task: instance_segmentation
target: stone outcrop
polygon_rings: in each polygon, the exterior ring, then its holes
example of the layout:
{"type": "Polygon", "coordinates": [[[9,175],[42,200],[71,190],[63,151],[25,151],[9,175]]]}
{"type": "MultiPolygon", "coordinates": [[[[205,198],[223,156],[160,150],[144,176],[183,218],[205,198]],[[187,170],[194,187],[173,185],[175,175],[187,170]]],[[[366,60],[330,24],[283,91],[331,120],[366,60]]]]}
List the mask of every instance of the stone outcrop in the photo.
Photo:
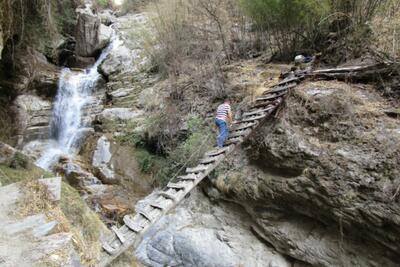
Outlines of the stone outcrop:
{"type": "Polygon", "coordinates": [[[89,4],[84,8],[77,9],[78,19],[76,30],[76,55],[84,57],[92,57],[98,55],[101,50],[107,46],[110,40],[112,34],[112,30],[107,26],[101,24],[101,18],[96,14],[94,14],[89,4]]]}
{"type": "Polygon", "coordinates": [[[383,99],[369,87],[359,88],[336,82],[322,83],[307,83],[295,91],[276,120],[267,123],[249,143],[250,148],[237,153],[231,166],[222,167],[220,174],[213,182],[224,196],[245,206],[257,224],[253,229],[263,238],[280,252],[316,266],[397,266],[400,253],[399,240],[400,209],[398,203],[399,199],[400,129],[397,122],[384,114],[385,107],[383,99]]]}
{"type": "Polygon", "coordinates": [[[17,97],[14,102],[12,107],[16,116],[16,125],[17,133],[18,145],[22,145],[30,141],[38,139],[46,139],[49,135],[49,125],[51,114],[52,105],[50,101],[41,98],[35,95],[29,95],[25,94],[17,97]]]}
{"type": "Polygon", "coordinates": [[[83,169],[79,164],[67,158],[60,160],[60,164],[56,167],[56,171],[62,173],[64,173],[66,178],[70,184],[77,188],[83,189],[84,190],[88,187],[92,186],[93,185],[101,185],[101,181],[91,173],[87,170],[83,169]]]}
{"type": "Polygon", "coordinates": [[[54,97],[56,94],[60,72],[60,68],[48,62],[45,56],[29,47],[25,49],[19,48],[15,49],[15,51],[7,51],[11,48],[7,47],[4,57],[1,62],[4,74],[9,78],[0,81],[0,85],[7,94],[11,96],[15,96],[26,93],[30,91],[38,95],[46,97],[54,97]],[[10,66],[14,66],[14,68],[10,68],[10,66]]]}
{"type": "MultiPolygon", "coordinates": [[[[236,204],[224,203],[211,203],[200,191],[195,190],[187,200],[174,211],[160,220],[157,224],[144,234],[143,240],[137,248],[135,253],[137,258],[146,265],[158,267],[165,266],[216,266],[220,267],[241,266],[245,267],[260,266],[289,267],[296,262],[287,259],[278,253],[271,247],[259,240],[251,231],[252,221],[245,211],[236,204]]],[[[137,206],[140,207],[140,201],[137,206]]]]}

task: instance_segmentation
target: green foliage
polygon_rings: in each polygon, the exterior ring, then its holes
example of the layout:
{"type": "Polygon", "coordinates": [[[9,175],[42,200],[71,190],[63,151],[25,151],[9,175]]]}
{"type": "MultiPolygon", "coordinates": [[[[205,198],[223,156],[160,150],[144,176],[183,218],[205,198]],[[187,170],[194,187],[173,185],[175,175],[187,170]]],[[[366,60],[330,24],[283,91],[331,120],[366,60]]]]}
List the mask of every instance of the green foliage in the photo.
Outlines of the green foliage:
{"type": "Polygon", "coordinates": [[[71,1],[69,0],[34,0],[30,1],[0,1],[0,22],[3,33],[3,39],[6,40],[13,38],[13,45],[27,44],[38,47],[43,52],[46,45],[51,44],[53,40],[56,40],[57,35],[63,32],[68,31],[67,33],[72,34],[75,17],[75,10],[78,0],[71,1]]]}
{"type": "Polygon", "coordinates": [[[110,3],[109,0],[97,0],[98,5],[103,8],[104,8],[108,7],[110,3]]]}
{"type": "Polygon", "coordinates": [[[12,168],[9,166],[4,165],[0,165],[0,182],[1,186],[7,185],[13,183],[28,180],[38,179],[42,177],[47,178],[52,177],[54,176],[50,173],[45,171],[33,165],[31,169],[18,169],[12,168]]]}
{"type": "Polygon", "coordinates": [[[33,166],[32,165],[29,158],[25,155],[19,152],[16,152],[10,163],[10,167],[14,169],[29,169],[33,166]]]}
{"type": "Polygon", "coordinates": [[[195,115],[189,115],[187,119],[187,129],[185,137],[181,140],[177,146],[170,150],[166,151],[164,156],[148,150],[148,139],[151,132],[159,124],[156,116],[152,122],[145,126],[144,132],[133,132],[124,136],[119,138],[118,140],[123,143],[135,146],[135,157],[138,163],[140,170],[144,173],[153,175],[155,185],[164,185],[175,176],[181,173],[184,169],[197,163],[197,162],[212,145],[213,141],[214,133],[211,128],[204,125],[204,120],[195,115]]]}
{"type": "Polygon", "coordinates": [[[145,173],[149,173],[152,167],[153,167],[154,161],[155,156],[151,154],[146,150],[142,149],[138,149],[135,153],[136,159],[139,165],[140,170],[145,173]]]}
{"type": "Polygon", "coordinates": [[[320,20],[325,15],[329,9],[329,2],[325,0],[320,1],[316,0],[240,0],[240,2],[247,12],[255,21],[259,27],[267,30],[271,29],[276,30],[291,30],[305,28],[310,24],[320,20]]]}
{"type": "Polygon", "coordinates": [[[274,37],[269,39],[279,50],[281,55],[288,53],[292,56],[290,53],[297,49],[305,39],[313,38],[313,35],[321,20],[329,13],[330,7],[328,0],[239,0],[241,5],[248,15],[255,23],[256,29],[260,31],[265,31],[274,37]]]}

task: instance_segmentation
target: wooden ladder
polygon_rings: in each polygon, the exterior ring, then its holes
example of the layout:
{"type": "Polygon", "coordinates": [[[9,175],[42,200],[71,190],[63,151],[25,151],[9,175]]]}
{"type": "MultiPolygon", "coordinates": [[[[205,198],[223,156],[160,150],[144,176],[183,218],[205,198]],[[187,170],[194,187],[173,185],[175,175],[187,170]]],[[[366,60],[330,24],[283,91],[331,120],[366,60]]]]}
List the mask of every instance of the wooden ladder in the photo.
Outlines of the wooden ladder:
{"type": "Polygon", "coordinates": [[[146,230],[177,205],[194,188],[206,177],[253,132],[255,128],[274,113],[282,102],[289,90],[297,86],[304,77],[304,75],[300,74],[284,80],[273,86],[259,97],[255,101],[248,111],[243,113],[241,120],[234,123],[224,147],[212,150],[206,153],[197,166],[191,168],[187,168],[185,175],[177,176],[177,182],[171,182],[161,191],[156,193],[155,199],[137,211],[136,215],[127,215],[123,218],[124,224],[121,228],[112,227],[113,234],[103,245],[103,249],[97,266],[107,266],[122,253],[138,242],[146,230]]]}

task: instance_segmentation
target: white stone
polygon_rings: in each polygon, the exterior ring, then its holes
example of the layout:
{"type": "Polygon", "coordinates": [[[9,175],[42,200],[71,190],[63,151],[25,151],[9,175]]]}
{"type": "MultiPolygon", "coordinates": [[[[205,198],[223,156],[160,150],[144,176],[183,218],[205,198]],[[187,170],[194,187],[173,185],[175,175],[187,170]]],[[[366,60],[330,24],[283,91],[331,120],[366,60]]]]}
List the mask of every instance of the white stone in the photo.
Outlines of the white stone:
{"type": "Polygon", "coordinates": [[[33,229],[33,235],[36,237],[43,237],[49,234],[58,224],[58,222],[56,221],[52,221],[45,224],[43,224],[33,229]]]}
{"type": "Polygon", "coordinates": [[[110,151],[111,144],[107,138],[107,137],[103,135],[98,139],[96,149],[94,152],[92,163],[93,166],[98,167],[102,165],[103,164],[107,164],[111,161],[112,155],[110,151]]]}

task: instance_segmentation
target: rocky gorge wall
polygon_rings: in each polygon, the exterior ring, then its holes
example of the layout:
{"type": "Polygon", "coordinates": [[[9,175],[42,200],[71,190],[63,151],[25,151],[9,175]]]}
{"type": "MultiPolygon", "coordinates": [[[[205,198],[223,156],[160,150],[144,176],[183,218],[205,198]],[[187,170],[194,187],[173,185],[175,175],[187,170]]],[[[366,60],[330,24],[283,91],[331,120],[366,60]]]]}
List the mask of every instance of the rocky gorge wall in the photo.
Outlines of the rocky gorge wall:
{"type": "Polygon", "coordinates": [[[307,82],[294,91],[276,118],[268,122],[233,159],[218,171],[218,175],[212,180],[219,193],[218,197],[242,204],[254,220],[253,230],[264,240],[282,253],[315,266],[397,266],[399,257],[398,237],[400,213],[398,208],[400,128],[397,120],[385,115],[385,110],[391,105],[370,87],[361,85],[349,85],[337,82],[307,82]]]}
{"type": "MultiPolygon", "coordinates": [[[[233,156],[210,177],[210,183],[206,182],[174,211],[149,230],[133,254],[144,264],[151,266],[398,266],[400,211],[398,207],[399,195],[400,132],[398,119],[387,117],[384,111],[391,105],[369,86],[330,82],[306,82],[294,91],[274,120],[268,122],[233,156]]],[[[174,141],[180,142],[188,128],[189,114],[199,114],[205,128],[212,125],[216,86],[212,80],[204,87],[199,86],[180,95],[172,88],[185,80],[172,83],[142,69],[149,60],[143,50],[142,29],[148,26],[148,14],[132,14],[116,17],[109,10],[98,14],[83,6],[78,12],[77,26],[78,36],[75,40],[67,39],[59,48],[59,58],[66,66],[85,68],[93,63],[110,38],[110,23],[123,43],[110,53],[98,68],[104,79],[99,82],[92,105],[86,108],[84,119],[92,128],[75,158],[63,158],[55,168],[84,198],[108,226],[118,223],[125,214],[134,212],[136,203],[153,189],[157,175],[145,171],[133,139],[148,126],[155,113],[169,110],[177,116],[157,126],[164,135],[173,132],[174,141]]],[[[39,156],[41,148],[31,142],[48,139],[53,98],[56,92],[60,69],[41,54],[34,53],[34,65],[24,63],[21,55],[21,65],[34,69],[37,74],[30,76],[31,70],[24,71],[7,85],[16,93],[13,107],[17,123],[16,145],[25,146],[25,152],[34,157],[39,156]]],[[[227,92],[234,96],[234,110],[242,108],[289,67],[265,63],[263,59],[235,62],[224,68],[227,92]]],[[[134,265],[130,263],[118,263],[114,266],[134,265]]]]}

